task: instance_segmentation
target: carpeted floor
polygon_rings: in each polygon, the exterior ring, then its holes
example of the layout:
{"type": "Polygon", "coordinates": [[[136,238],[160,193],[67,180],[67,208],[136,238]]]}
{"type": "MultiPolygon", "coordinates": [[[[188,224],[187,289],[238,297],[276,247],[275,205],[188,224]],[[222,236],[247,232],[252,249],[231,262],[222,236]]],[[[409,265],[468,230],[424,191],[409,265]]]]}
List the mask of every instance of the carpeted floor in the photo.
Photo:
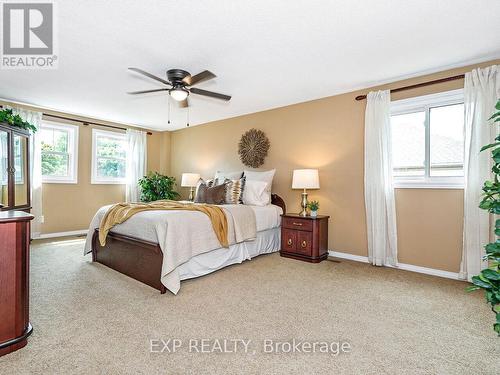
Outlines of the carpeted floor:
{"type": "MultiPolygon", "coordinates": [[[[0,358],[0,374],[183,374],[239,373],[308,374],[322,373],[349,374],[500,374],[500,339],[492,332],[493,315],[484,302],[482,293],[467,294],[461,282],[347,261],[339,263],[326,261],[316,265],[282,258],[277,254],[263,256],[198,279],[183,282],[179,296],[161,295],[155,290],[91,261],[82,255],[83,240],[73,238],[35,243],[32,248],[31,275],[31,321],[35,330],[26,348],[0,358]],[[326,341],[330,343],[349,342],[351,353],[265,353],[264,340],[287,341],[295,339],[304,342],[326,341]],[[208,339],[206,349],[223,339],[250,339],[248,353],[240,344],[238,353],[190,353],[188,345],[190,339],[208,339]],[[151,352],[151,340],[180,339],[183,345],[174,353],[151,352]]],[[[155,351],[163,349],[153,341],[155,351]]]]}

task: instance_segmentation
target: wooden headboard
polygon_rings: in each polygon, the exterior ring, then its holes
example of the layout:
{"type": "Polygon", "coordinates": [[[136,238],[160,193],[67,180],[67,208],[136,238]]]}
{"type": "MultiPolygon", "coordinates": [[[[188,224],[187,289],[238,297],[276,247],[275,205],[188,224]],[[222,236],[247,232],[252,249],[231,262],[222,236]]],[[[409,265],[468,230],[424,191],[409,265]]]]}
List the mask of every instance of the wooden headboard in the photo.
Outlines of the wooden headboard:
{"type": "Polygon", "coordinates": [[[271,194],[271,204],[273,204],[282,208],[283,212],[283,214],[286,214],[286,205],[284,201],[279,195],[275,194],[271,194]]]}

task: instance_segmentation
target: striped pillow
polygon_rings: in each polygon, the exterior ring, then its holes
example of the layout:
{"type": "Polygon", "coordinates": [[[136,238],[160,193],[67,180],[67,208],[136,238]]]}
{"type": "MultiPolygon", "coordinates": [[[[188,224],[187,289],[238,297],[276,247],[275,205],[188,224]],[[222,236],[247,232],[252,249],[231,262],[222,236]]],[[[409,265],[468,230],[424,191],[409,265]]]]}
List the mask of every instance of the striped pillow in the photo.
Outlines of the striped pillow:
{"type": "Polygon", "coordinates": [[[235,180],[231,180],[227,179],[223,182],[227,185],[226,192],[226,204],[243,204],[243,193],[245,185],[246,178],[243,176],[242,178],[235,180]]]}

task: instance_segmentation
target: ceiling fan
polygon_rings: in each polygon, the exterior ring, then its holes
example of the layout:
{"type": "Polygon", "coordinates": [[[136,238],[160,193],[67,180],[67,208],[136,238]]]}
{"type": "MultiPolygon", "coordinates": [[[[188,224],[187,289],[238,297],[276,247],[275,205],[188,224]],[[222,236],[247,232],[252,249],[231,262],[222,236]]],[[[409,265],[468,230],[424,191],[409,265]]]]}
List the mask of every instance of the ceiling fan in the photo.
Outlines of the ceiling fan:
{"type": "Polygon", "coordinates": [[[189,106],[188,97],[191,94],[195,94],[210,97],[227,101],[231,100],[231,96],[226,95],[193,87],[191,87],[197,84],[214,78],[217,76],[210,71],[206,70],[193,76],[187,71],[180,69],[171,69],[166,72],[168,80],[163,79],[138,68],[129,68],[129,70],[139,73],[166,85],[168,86],[165,88],[130,92],[127,93],[133,95],[164,91],[168,91],[171,98],[178,102],[180,107],[184,108],[189,106]]]}

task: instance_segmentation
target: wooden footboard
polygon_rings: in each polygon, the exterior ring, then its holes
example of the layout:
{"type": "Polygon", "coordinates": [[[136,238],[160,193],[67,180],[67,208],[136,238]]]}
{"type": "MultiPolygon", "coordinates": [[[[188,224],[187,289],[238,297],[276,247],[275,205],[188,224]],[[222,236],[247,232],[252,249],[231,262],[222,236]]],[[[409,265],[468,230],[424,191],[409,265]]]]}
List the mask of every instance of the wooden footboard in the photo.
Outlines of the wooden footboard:
{"type": "Polygon", "coordinates": [[[105,265],[117,271],[159,290],[162,294],[166,292],[166,287],[160,282],[163,259],[163,254],[158,244],[110,232],[107,237],[105,246],[101,246],[98,239],[99,231],[97,228],[94,232],[92,240],[92,260],[105,265]]]}

